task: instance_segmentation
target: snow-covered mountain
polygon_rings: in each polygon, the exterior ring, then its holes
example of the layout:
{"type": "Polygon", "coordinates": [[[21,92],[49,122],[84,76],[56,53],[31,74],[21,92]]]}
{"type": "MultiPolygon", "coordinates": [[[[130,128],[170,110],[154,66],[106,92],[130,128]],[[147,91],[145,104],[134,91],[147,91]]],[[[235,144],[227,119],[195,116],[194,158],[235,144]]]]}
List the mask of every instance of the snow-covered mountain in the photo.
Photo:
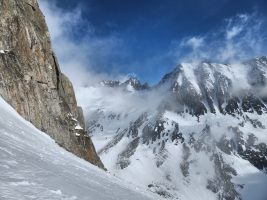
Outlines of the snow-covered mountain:
{"type": "Polygon", "coordinates": [[[32,199],[63,200],[117,200],[121,199],[130,200],[146,200],[155,198],[140,188],[127,184],[123,181],[113,177],[102,170],[77,157],[60,147],[48,136],[37,129],[31,124],[18,115],[5,101],[0,98],[0,171],[0,200],[7,200],[15,199],[26,200],[32,199]]]}
{"type": "Polygon", "coordinates": [[[88,123],[88,129],[92,137],[97,150],[106,168],[117,176],[158,194],[164,198],[170,199],[193,200],[197,199],[210,200],[231,200],[240,199],[249,200],[253,199],[266,200],[267,174],[267,87],[267,57],[261,57],[243,63],[221,64],[205,62],[199,63],[185,63],[181,64],[171,72],[163,77],[159,84],[149,89],[139,90],[129,93],[122,89],[105,85],[98,87],[89,87],[81,90],[84,95],[79,101],[83,105],[88,123]]]}
{"type": "Polygon", "coordinates": [[[149,89],[149,85],[147,83],[143,84],[137,78],[133,76],[130,76],[126,77],[126,80],[104,80],[100,82],[100,85],[109,87],[113,87],[122,89],[126,91],[131,92],[143,90],[149,89]]]}

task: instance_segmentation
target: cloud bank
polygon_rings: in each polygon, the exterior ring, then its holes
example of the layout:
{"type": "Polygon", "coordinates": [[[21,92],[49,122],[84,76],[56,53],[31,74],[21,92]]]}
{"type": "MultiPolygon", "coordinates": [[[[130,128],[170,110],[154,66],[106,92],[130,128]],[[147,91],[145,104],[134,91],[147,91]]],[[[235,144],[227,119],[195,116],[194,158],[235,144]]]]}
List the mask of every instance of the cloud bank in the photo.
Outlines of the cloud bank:
{"type": "MultiPolygon", "coordinates": [[[[77,7],[72,10],[63,10],[56,6],[54,2],[47,0],[40,0],[40,6],[46,17],[46,20],[50,31],[53,43],[53,47],[59,59],[63,72],[70,77],[76,88],[83,85],[91,85],[104,79],[119,79],[125,75],[120,75],[122,68],[135,69],[135,66],[142,66],[147,70],[145,74],[158,76],[159,72],[163,76],[166,72],[166,70],[182,62],[195,62],[204,60],[208,61],[224,63],[232,63],[267,54],[267,37],[266,20],[255,11],[254,13],[239,14],[233,17],[223,20],[220,26],[214,30],[209,31],[205,34],[188,36],[184,38],[173,41],[172,45],[159,56],[149,58],[140,63],[136,60],[130,58],[125,41],[115,34],[103,37],[96,36],[94,28],[82,16],[82,11],[81,7],[77,7]],[[119,60],[124,59],[128,60],[127,65],[124,61],[119,60]],[[165,67],[171,63],[174,65],[165,67]]],[[[148,77],[149,82],[152,79],[148,77]]]]}
{"type": "MultiPolygon", "coordinates": [[[[62,71],[72,80],[76,93],[78,103],[85,107],[92,106],[99,102],[103,101],[103,105],[109,105],[122,110],[134,109],[138,109],[141,105],[149,107],[154,100],[159,99],[154,103],[158,105],[164,95],[157,96],[161,93],[131,94],[95,86],[102,80],[107,79],[125,80],[125,76],[116,71],[108,74],[99,72],[98,66],[103,66],[115,68],[112,64],[112,59],[127,52],[124,41],[115,35],[111,35],[104,37],[98,37],[95,33],[94,27],[90,26],[90,22],[83,19],[81,8],[77,7],[70,11],[62,10],[49,0],[40,0],[40,6],[46,17],[47,22],[51,35],[53,47],[58,57],[62,71]]],[[[190,36],[174,41],[169,50],[167,50],[159,57],[152,57],[143,63],[144,66],[162,62],[162,60],[173,60],[169,63],[192,62],[197,62],[205,60],[223,63],[229,63],[233,65],[235,70],[239,70],[244,72],[244,66],[238,62],[247,59],[266,54],[267,50],[266,41],[267,32],[265,20],[255,12],[251,14],[240,14],[228,19],[225,19],[217,29],[202,35],[196,35],[190,36]]],[[[240,77],[236,77],[237,83],[243,84],[235,84],[235,92],[249,89],[249,85],[241,72],[240,77]]],[[[156,73],[154,68],[150,72],[151,76],[156,73]]],[[[131,62],[128,66],[140,64],[131,62]]],[[[162,69],[161,73],[163,75],[167,72],[162,69]]],[[[118,60],[115,64],[119,64],[118,60]]]]}
{"type": "MultiPolygon", "coordinates": [[[[40,6],[46,18],[46,20],[51,36],[53,48],[58,58],[62,70],[70,79],[74,86],[78,103],[80,105],[87,111],[92,110],[94,106],[100,104],[108,110],[114,108],[119,111],[126,110],[133,110],[137,112],[143,111],[144,107],[147,109],[155,108],[164,96],[154,92],[134,93],[130,93],[117,89],[101,87],[98,83],[103,80],[119,80],[123,82],[127,80],[129,75],[134,76],[136,75],[134,73],[127,75],[121,74],[116,71],[112,73],[101,73],[97,71],[97,65],[103,66],[105,61],[108,68],[109,65],[110,57],[116,57],[116,54],[122,54],[126,51],[123,46],[124,42],[114,35],[102,38],[96,37],[94,33],[94,28],[90,26],[90,22],[84,20],[82,16],[81,8],[77,7],[70,11],[62,10],[49,0],[40,0],[40,6]],[[84,32],[79,35],[79,31],[84,32]],[[144,105],[141,109],[140,105],[144,105]]],[[[157,62],[159,58],[155,60],[149,61],[149,63],[157,62]]],[[[133,65],[135,63],[129,63],[129,65],[133,65]]]]}
{"type": "Polygon", "coordinates": [[[51,36],[53,48],[58,58],[63,72],[70,78],[74,85],[75,89],[79,88],[81,86],[94,84],[104,79],[121,79],[120,74],[116,72],[109,74],[98,72],[97,66],[109,66],[110,57],[111,58],[122,52],[117,51],[123,49],[121,40],[115,36],[112,35],[108,37],[96,37],[94,33],[94,28],[90,26],[90,22],[84,20],[82,17],[81,7],[77,7],[70,11],[62,10],[54,4],[56,3],[47,0],[40,0],[40,6],[45,16],[51,36]]]}
{"type": "Polygon", "coordinates": [[[266,45],[267,39],[266,21],[255,11],[254,13],[250,14],[239,14],[229,19],[225,19],[221,26],[217,27],[219,28],[211,31],[203,35],[193,36],[184,38],[180,41],[176,41],[177,48],[176,55],[177,60],[181,62],[187,62],[208,60],[209,61],[224,63],[231,63],[246,60],[255,57],[265,55],[267,51],[266,45]]]}

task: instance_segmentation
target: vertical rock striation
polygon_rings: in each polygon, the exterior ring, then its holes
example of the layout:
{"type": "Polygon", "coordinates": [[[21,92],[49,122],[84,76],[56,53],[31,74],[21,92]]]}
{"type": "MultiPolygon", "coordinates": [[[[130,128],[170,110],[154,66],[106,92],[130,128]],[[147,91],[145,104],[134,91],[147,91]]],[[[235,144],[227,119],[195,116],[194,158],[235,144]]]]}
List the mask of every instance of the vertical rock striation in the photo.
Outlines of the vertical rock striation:
{"type": "Polygon", "coordinates": [[[51,42],[47,26],[43,15],[39,8],[37,0],[0,0],[0,95],[10,104],[27,120],[33,123],[36,127],[50,135],[59,145],[71,152],[95,165],[103,168],[103,165],[96,153],[92,142],[90,138],[84,130],[84,122],[82,110],[78,107],[72,85],[67,77],[61,73],[56,57],[51,48],[51,42]]]}

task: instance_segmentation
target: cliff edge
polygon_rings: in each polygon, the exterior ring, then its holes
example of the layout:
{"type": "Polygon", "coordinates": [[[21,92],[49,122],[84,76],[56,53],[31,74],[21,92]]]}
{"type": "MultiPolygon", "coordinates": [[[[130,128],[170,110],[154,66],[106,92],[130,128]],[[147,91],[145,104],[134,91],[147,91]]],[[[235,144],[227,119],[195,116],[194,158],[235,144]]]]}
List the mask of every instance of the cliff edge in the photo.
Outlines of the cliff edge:
{"type": "Polygon", "coordinates": [[[32,123],[39,129],[51,136],[58,144],[67,150],[97,166],[105,168],[97,155],[91,139],[87,134],[85,130],[82,109],[77,106],[76,99],[72,84],[66,76],[61,71],[55,55],[52,50],[50,37],[44,16],[40,10],[37,0],[0,0],[0,94],[19,114],[32,123]]]}

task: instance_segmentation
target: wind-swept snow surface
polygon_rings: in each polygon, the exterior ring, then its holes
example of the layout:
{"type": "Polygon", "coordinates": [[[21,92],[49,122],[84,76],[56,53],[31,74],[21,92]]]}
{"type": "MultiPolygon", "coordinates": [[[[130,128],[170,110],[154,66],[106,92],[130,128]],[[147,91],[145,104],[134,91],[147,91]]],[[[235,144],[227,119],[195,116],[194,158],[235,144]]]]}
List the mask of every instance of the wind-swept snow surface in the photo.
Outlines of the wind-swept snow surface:
{"type": "Polygon", "coordinates": [[[20,117],[7,103],[0,98],[0,200],[28,200],[30,199],[65,200],[146,200],[151,199],[145,193],[137,188],[131,188],[119,182],[122,182],[91,165],[85,161],[76,157],[58,146],[53,140],[20,117]]]}

